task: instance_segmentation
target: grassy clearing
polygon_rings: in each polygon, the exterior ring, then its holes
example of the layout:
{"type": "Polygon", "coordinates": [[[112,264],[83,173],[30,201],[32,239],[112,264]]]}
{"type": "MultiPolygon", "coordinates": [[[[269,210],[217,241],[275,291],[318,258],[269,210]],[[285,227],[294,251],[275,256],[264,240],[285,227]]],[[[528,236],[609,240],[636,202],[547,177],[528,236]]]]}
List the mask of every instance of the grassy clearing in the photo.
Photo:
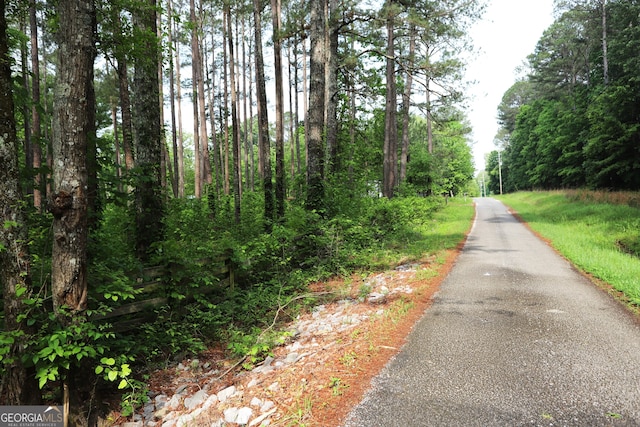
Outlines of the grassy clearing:
{"type": "Polygon", "coordinates": [[[609,284],[626,295],[632,304],[640,305],[640,209],[630,206],[629,198],[613,194],[606,197],[601,193],[577,192],[523,192],[497,197],[518,213],[532,228],[550,241],[554,247],[580,269],[609,284]]]}

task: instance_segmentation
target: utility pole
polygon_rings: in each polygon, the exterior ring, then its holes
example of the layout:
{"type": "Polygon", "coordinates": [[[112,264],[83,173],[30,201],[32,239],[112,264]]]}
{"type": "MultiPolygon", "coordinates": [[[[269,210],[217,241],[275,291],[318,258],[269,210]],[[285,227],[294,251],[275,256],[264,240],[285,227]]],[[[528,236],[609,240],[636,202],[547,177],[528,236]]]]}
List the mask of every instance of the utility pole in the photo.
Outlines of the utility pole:
{"type": "Polygon", "coordinates": [[[503,192],[502,175],[501,167],[502,165],[501,158],[501,152],[502,151],[498,150],[498,154],[499,172],[499,181],[500,193],[502,196],[503,192]]]}

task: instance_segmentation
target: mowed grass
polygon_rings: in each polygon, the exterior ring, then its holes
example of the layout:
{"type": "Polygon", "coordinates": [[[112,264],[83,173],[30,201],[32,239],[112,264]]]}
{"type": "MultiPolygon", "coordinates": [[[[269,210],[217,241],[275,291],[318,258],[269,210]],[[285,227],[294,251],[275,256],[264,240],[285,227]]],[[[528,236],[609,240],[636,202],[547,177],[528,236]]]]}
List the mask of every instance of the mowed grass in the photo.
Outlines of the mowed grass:
{"type": "Polygon", "coordinates": [[[550,241],[553,246],[576,266],[583,271],[605,282],[625,294],[631,304],[640,306],[640,209],[628,205],[602,201],[602,198],[576,197],[575,192],[522,192],[497,197],[516,212],[531,228],[550,241]]]}

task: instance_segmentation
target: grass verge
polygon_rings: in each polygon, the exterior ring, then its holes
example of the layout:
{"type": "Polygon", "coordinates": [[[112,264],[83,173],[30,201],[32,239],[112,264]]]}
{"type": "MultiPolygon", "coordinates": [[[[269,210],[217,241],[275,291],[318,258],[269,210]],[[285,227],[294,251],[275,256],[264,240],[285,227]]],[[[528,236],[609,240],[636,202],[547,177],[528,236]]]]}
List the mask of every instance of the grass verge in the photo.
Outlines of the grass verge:
{"type": "Polygon", "coordinates": [[[624,204],[620,204],[584,197],[576,198],[574,193],[558,192],[523,192],[497,197],[511,208],[535,231],[545,238],[562,254],[581,270],[606,283],[624,294],[629,303],[640,307],[640,251],[638,250],[640,241],[640,209],[624,204]]]}

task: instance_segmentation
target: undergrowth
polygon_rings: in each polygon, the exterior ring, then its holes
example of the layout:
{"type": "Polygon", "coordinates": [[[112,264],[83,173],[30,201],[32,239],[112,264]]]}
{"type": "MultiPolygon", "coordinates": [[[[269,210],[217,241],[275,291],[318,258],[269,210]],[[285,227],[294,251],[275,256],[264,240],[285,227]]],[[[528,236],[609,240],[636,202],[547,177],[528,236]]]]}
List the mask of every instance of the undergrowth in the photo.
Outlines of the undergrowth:
{"type": "MultiPolygon", "coordinates": [[[[153,369],[163,367],[205,350],[210,345],[224,343],[224,347],[248,370],[288,338],[280,326],[327,295],[307,294],[307,284],[335,276],[349,276],[355,272],[381,271],[401,263],[418,262],[456,245],[463,239],[473,213],[472,200],[451,200],[446,204],[441,197],[341,198],[326,213],[310,212],[293,201],[288,205],[283,220],[272,223],[272,231],[265,234],[260,212],[264,201],[252,193],[242,201],[243,220],[238,226],[233,219],[232,198],[212,201],[205,199],[171,200],[164,221],[165,239],[155,246],[152,264],[165,267],[170,274],[160,279],[153,292],[166,298],[167,303],[148,312],[147,321],[132,328],[124,328],[119,318],[107,318],[115,306],[144,298],[136,285],[144,266],[136,260],[133,239],[133,215],[126,205],[111,204],[105,207],[101,220],[91,239],[90,292],[90,315],[110,321],[87,321],[83,330],[94,331],[92,335],[67,340],[62,357],[49,358],[58,351],[51,337],[60,331],[46,316],[50,299],[46,291],[50,286],[45,276],[34,288],[43,290],[33,302],[40,328],[24,354],[40,354],[42,387],[53,387],[78,352],[86,351],[81,367],[94,366],[96,378],[85,383],[104,389],[119,387],[123,389],[123,413],[130,413],[145,400],[144,374],[153,369]],[[225,258],[231,263],[235,278],[234,286],[221,286],[219,259],[225,258]]],[[[34,247],[48,247],[47,221],[40,228],[32,227],[34,247]]],[[[51,254],[34,251],[34,264],[46,270],[51,254]]],[[[11,345],[13,338],[0,333],[0,345],[11,345]]],[[[5,375],[4,364],[12,362],[5,360],[0,365],[0,375],[5,375]]]]}

